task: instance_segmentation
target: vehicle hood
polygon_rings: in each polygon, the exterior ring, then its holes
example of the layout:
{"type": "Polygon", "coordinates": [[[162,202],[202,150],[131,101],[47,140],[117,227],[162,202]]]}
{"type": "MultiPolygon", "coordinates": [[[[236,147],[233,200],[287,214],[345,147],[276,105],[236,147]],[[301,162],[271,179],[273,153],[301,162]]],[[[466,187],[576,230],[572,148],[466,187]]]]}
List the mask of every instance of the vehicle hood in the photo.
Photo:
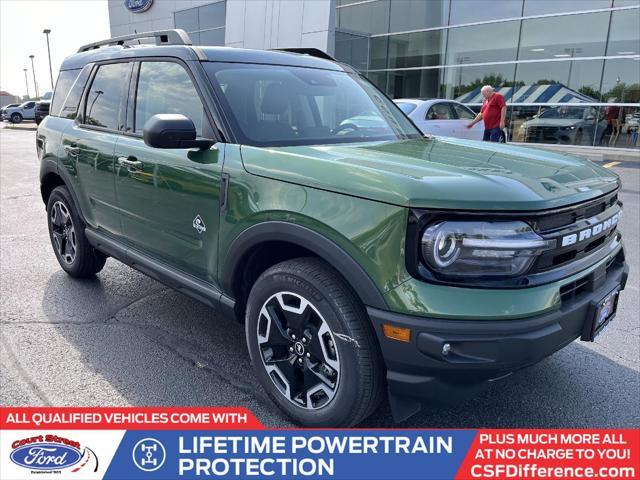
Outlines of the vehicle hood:
{"type": "Polygon", "coordinates": [[[502,144],[438,137],[440,138],[357,144],[261,148],[242,146],[241,151],[245,169],[252,174],[321,189],[407,207],[482,210],[541,210],[585,201],[611,191],[618,186],[618,178],[614,173],[591,162],[575,157],[547,151],[502,144]]]}

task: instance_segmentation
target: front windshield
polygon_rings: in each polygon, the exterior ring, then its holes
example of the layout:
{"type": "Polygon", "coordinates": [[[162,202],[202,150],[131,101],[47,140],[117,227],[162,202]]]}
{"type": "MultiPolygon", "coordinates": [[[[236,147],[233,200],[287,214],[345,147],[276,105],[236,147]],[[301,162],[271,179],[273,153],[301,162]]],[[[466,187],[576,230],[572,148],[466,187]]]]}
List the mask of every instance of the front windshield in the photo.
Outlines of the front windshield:
{"type": "Polygon", "coordinates": [[[352,142],[359,142],[421,138],[421,134],[390,100],[369,83],[355,75],[339,71],[275,65],[220,63],[208,62],[205,67],[215,89],[229,115],[240,143],[257,146],[313,145],[352,142]]]}
{"type": "Polygon", "coordinates": [[[401,102],[396,102],[396,103],[401,110],[406,114],[410,113],[417,108],[417,105],[413,103],[401,102]]]}

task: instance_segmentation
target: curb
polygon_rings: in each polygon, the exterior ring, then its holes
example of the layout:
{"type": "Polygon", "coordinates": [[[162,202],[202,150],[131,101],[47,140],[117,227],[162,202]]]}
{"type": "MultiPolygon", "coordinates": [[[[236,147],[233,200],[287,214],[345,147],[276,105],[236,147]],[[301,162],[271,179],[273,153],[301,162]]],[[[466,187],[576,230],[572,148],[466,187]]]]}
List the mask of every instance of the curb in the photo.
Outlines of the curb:
{"type": "Polygon", "coordinates": [[[4,129],[11,130],[34,131],[35,131],[37,130],[38,126],[34,124],[34,125],[23,126],[11,125],[6,125],[5,124],[4,129]]]}

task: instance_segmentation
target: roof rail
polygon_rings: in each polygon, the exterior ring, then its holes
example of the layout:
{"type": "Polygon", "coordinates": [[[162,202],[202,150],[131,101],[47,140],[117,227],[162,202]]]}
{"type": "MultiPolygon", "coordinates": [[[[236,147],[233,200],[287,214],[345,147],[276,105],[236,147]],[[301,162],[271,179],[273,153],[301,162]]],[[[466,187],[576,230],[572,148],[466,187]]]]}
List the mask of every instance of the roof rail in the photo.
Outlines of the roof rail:
{"type": "Polygon", "coordinates": [[[273,49],[276,51],[290,52],[293,53],[304,54],[318,58],[326,59],[327,60],[336,61],[336,59],[321,50],[316,48],[311,48],[301,47],[299,48],[283,48],[273,49]]]}
{"type": "Polygon", "coordinates": [[[148,38],[155,38],[156,45],[192,45],[192,41],[186,32],[181,29],[173,29],[171,30],[163,30],[138,33],[116,37],[88,44],[82,46],[78,49],[78,53],[85,52],[93,49],[97,49],[103,46],[111,46],[116,45],[125,46],[124,43],[128,41],[137,40],[148,38]]]}

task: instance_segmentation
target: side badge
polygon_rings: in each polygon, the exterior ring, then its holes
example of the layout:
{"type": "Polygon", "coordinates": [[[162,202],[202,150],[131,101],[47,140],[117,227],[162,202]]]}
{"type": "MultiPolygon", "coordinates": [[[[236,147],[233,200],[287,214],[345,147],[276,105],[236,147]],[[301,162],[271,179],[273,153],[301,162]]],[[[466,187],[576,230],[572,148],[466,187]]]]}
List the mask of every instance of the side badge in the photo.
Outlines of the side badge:
{"type": "Polygon", "coordinates": [[[194,219],[192,224],[199,234],[201,234],[206,231],[206,226],[200,215],[198,214],[194,219]]]}

